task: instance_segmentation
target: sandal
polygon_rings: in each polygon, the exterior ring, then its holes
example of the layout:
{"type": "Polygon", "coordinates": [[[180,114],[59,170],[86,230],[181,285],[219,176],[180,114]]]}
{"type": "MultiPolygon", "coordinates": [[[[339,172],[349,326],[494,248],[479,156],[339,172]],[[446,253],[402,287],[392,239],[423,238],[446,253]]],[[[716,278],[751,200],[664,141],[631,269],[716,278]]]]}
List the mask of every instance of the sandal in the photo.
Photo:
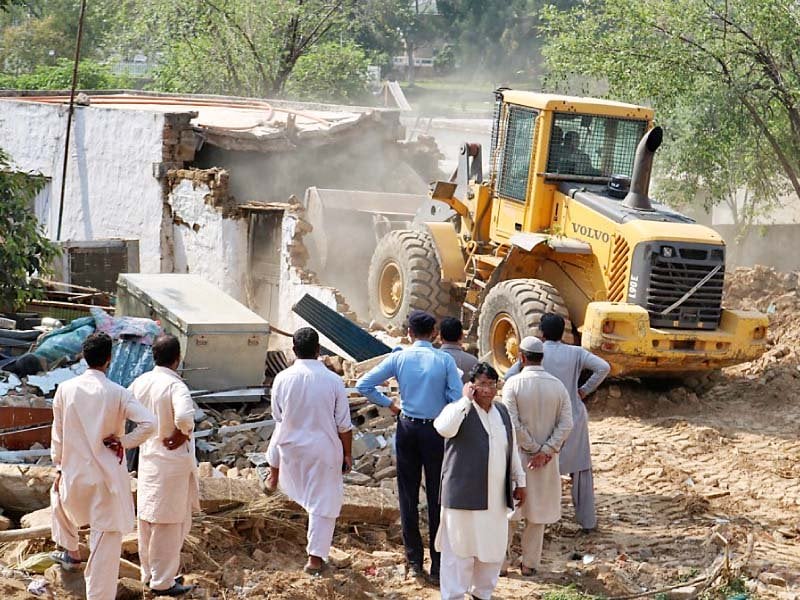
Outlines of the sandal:
{"type": "Polygon", "coordinates": [[[72,558],[67,551],[58,551],[50,553],[50,557],[53,561],[61,566],[61,568],[67,571],[76,571],[80,569],[84,562],[81,560],[72,558]]]}
{"type": "Polygon", "coordinates": [[[303,567],[303,571],[307,574],[314,576],[320,575],[322,573],[327,569],[327,563],[323,562],[319,567],[313,567],[307,564],[303,567]]]}
{"type": "Polygon", "coordinates": [[[521,575],[524,577],[532,577],[536,575],[536,569],[534,568],[527,567],[523,565],[521,565],[520,570],[521,575]]]}

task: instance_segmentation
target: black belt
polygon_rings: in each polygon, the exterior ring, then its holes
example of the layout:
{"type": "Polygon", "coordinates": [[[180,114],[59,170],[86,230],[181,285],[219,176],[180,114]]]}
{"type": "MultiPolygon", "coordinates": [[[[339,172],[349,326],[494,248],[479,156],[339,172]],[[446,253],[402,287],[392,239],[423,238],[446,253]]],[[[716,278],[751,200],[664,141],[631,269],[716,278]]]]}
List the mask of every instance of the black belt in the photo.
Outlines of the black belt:
{"type": "Polygon", "coordinates": [[[413,423],[426,424],[432,424],[434,421],[434,419],[427,419],[417,418],[409,416],[402,412],[399,417],[403,419],[413,423]]]}

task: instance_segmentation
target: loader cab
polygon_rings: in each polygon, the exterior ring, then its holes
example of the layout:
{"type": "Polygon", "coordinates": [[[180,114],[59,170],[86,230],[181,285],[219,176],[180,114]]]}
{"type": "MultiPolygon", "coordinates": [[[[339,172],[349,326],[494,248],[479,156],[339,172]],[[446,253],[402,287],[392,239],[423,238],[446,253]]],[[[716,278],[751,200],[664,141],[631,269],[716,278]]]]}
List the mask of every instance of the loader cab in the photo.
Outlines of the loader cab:
{"type": "Polygon", "coordinates": [[[500,242],[508,241],[516,233],[548,231],[557,220],[555,197],[561,184],[566,181],[601,187],[608,185],[613,176],[630,177],[637,144],[652,123],[653,112],[647,108],[610,101],[500,89],[495,94],[496,99],[492,139],[490,178],[494,194],[490,227],[491,238],[500,242]]]}

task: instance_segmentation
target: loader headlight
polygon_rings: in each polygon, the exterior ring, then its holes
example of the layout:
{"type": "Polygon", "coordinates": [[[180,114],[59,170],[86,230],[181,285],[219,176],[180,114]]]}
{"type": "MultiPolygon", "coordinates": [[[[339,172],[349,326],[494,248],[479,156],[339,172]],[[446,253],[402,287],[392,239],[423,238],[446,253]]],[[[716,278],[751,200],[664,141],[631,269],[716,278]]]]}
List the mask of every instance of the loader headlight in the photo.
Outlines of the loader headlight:
{"type": "Polygon", "coordinates": [[[661,249],[661,253],[663,257],[668,258],[672,258],[674,254],[674,248],[669,246],[662,246],[661,249]]]}

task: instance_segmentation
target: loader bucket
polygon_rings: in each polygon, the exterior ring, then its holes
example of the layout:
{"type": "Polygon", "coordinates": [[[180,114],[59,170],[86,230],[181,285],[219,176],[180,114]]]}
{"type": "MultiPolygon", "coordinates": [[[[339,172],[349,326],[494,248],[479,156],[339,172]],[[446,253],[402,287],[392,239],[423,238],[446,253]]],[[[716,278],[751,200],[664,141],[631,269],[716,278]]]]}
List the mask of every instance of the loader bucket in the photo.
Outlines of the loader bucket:
{"type": "Polygon", "coordinates": [[[426,195],[312,188],[306,190],[304,201],[306,217],[314,229],[304,239],[309,255],[309,266],[318,276],[321,284],[337,288],[344,296],[353,311],[364,321],[369,321],[367,289],[367,277],[370,261],[378,240],[390,231],[397,229],[410,229],[418,210],[431,202],[426,195]]]}

